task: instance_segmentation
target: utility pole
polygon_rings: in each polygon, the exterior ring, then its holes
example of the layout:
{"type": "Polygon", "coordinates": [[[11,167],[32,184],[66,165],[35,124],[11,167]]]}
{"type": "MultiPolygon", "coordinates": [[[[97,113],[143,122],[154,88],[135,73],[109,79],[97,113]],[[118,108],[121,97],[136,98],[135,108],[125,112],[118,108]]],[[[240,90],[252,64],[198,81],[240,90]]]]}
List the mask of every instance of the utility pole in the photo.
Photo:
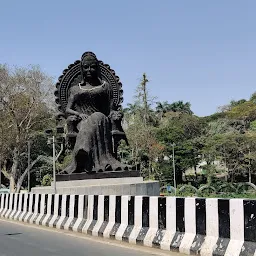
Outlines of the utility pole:
{"type": "Polygon", "coordinates": [[[53,162],[52,160],[53,166],[53,187],[54,193],[55,195],[57,191],[56,186],[56,162],[62,153],[64,149],[64,147],[63,136],[58,136],[64,133],[64,128],[62,127],[57,127],[57,136],[56,136],[54,135],[54,131],[51,129],[47,129],[45,132],[48,137],[48,141],[47,143],[48,145],[52,145],[52,156],[53,162]],[[60,151],[56,156],[56,143],[58,143],[60,142],[61,147],[60,151]]]}
{"type": "Polygon", "coordinates": [[[54,194],[56,194],[56,161],[55,157],[56,158],[55,143],[55,138],[54,134],[52,138],[53,148],[53,176],[54,190],[54,194]]]}
{"type": "Polygon", "coordinates": [[[249,147],[249,181],[251,184],[251,152],[249,147]]]}
{"type": "Polygon", "coordinates": [[[1,170],[2,161],[1,160],[2,160],[0,156],[0,188],[1,190],[1,184],[3,183],[1,183],[2,169],[1,170]]]}
{"type": "Polygon", "coordinates": [[[174,183],[175,195],[176,197],[176,178],[175,163],[175,150],[174,152],[175,143],[172,144],[172,149],[173,153],[172,151],[173,155],[172,153],[173,167],[173,173],[174,183]]]}
{"type": "Polygon", "coordinates": [[[31,144],[30,140],[28,140],[28,192],[30,192],[30,158],[31,144]]]}

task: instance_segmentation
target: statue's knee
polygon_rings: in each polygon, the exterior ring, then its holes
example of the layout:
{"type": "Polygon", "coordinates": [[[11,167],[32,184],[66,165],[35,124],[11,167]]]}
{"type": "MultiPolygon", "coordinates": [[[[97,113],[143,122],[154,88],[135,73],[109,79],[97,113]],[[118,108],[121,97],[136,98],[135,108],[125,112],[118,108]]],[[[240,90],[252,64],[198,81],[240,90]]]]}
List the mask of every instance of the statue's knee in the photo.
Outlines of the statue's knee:
{"type": "Polygon", "coordinates": [[[104,113],[98,112],[94,112],[90,117],[94,120],[103,120],[101,119],[107,118],[106,115],[102,114],[104,113]]]}
{"type": "Polygon", "coordinates": [[[67,119],[67,124],[68,134],[71,134],[73,137],[73,133],[77,133],[78,132],[77,129],[78,120],[77,120],[76,116],[69,116],[67,119]]]}

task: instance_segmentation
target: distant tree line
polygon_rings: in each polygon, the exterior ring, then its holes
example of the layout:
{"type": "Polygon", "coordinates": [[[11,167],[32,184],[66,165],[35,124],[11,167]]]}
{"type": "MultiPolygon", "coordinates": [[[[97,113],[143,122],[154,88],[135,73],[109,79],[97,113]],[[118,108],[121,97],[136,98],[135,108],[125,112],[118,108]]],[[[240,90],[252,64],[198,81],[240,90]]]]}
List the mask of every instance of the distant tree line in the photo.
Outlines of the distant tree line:
{"type": "MultiPolygon", "coordinates": [[[[227,171],[227,181],[234,182],[244,181],[255,182],[256,174],[256,93],[252,94],[249,100],[242,99],[237,101],[233,100],[225,106],[220,107],[219,111],[209,116],[201,117],[194,115],[189,102],[178,101],[169,103],[169,101],[159,102],[149,94],[147,74],[143,74],[141,81],[137,88],[134,102],[129,104],[124,108],[126,132],[131,145],[128,147],[123,144],[119,151],[119,155],[122,160],[132,164],[140,163],[140,168],[144,177],[163,181],[163,184],[173,184],[172,151],[172,144],[175,143],[175,157],[176,175],[178,184],[185,183],[184,174],[187,169],[191,168],[195,170],[199,163],[206,162],[204,169],[205,173],[204,182],[211,177],[215,177],[227,171]],[[225,170],[216,165],[216,161],[220,162],[225,167],[225,170]]],[[[196,171],[192,178],[195,184],[201,182],[196,171]]]]}

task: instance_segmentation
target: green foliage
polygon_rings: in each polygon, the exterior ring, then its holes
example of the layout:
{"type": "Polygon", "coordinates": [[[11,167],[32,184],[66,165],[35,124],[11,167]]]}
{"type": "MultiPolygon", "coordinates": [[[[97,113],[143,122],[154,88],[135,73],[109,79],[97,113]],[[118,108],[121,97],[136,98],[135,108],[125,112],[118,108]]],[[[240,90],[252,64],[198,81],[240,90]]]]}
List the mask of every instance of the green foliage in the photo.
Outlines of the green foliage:
{"type": "Polygon", "coordinates": [[[238,106],[246,102],[246,100],[245,99],[241,99],[237,101],[233,100],[231,100],[230,105],[231,108],[238,106]]]}
{"type": "Polygon", "coordinates": [[[188,102],[184,103],[183,101],[176,101],[178,102],[173,102],[170,106],[169,110],[175,112],[180,112],[180,113],[192,115],[193,113],[191,109],[191,104],[188,102]]]}
{"type": "MultiPolygon", "coordinates": [[[[156,137],[161,143],[165,145],[164,155],[168,156],[172,156],[172,148],[171,144],[175,143],[175,161],[177,181],[178,183],[182,183],[182,173],[190,167],[195,167],[198,163],[200,161],[200,157],[199,157],[202,145],[200,140],[200,136],[204,131],[205,122],[200,119],[200,118],[186,114],[180,115],[182,116],[172,118],[156,129],[156,137]]],[[[173,179],[169,176],[173,173],[168,172],[169,175],[164,178],[168,180],[173,179]]]]}
{"type": "Polygon", "coordinates": [[[250,100],[251,101],[255,103],[256,103],[256,92],[255,92],[251,95],[250,100]]]}
{"type": "Polygon", "coordinates": [[[256,197],[256,190],[254,189],[249,189],[252,187],[248,186],[247,185],[245,189],[241,189],[241,186],[245,186],[246,184],[247,183],[230,184],[232,183],[218,181],[217,183],[209,184],[211,185],[203,184],[201,185],[199,189],[197,189],[189,184],[187,185],[178,185],[176,192],[176,195],[174,191],[170,193],[165,192],[160,194],[167,196],[174,196],[174,195],[182,197],[201,197],[222,198],[251,198],[255,199],[256,197]]]}
{"type": "Polygon", "coordinates": [[[156,102],[156,113],[160,114],[160,118],[162,119],[165,115],[166,117],[166,113],[171,112],[175,112],[182,114],[187,114],[192,115],[193,113],[191,109],[191,105],[189,102],[183,103],[185,102],[181,101],[174,102],[170,104],[166,101],[162,102],[156,102]]]}
{"type": "Polygon", "coordinates": [[[249,101],[243,99],[236,101],[232,100],[229,104],[222,108],[222,111],[207,117],[196,117],[191,110],[189,102],[185,103],[181,101],[170,103],[167,101],[157,103],[154,111],[151,109],[149,113],[152,119],[158,119],[158,122],[143,122],[143,113],[145,113],[145,104],[139,104],[139,100],[133,104],[129,104],[125,110],[127,123],[126,132],[131,143],[130,147],[126,148],[123,154],[124,162],[140,162],[143,175],[147,173],[146,177],[160,180],[164,184],[173,184],[172,145],[174,142],[176,178],[177,184],[184,184],[184,174],[187,169],[195,170],[194,174],[188,178],[194,185],[198,186],[204,181],[206,176],[208,184],[213,183],[218,184],[223,177],[232,182],[253,180],[256,175],[256,133],[256,96],[255,92],[251,97],[249,101]],[[198,165],[203,162],[207,162],[201,169],[204,173],[198,173],[198,165]],[[152,151],[152,144],[158,145],[161,150],[152,151]]]}
{"type": "Polygon", "coordinates": [[[210,121],[207,126],[207,136],[214,136],[214,135],[226,133],[231,132],[235,132],[235,131],[231,125],[230,127],[230,121],[227,119],[222,118],[214,121],[210,121]]]}
{"type": "Polygon", "coordinates": [[[215,121],[219,119],[226,118],[226,113],[224,112],[217,112],[209,116],[202,117],[201,119],[208,123],[209,122],[215,121]]]}
{"type": "Polygon", "coordinates": [[[256,120],[255,120],[251,122],[250,123],[250,130],[255,131],[256,131],[256,120]]]}
{"type": "MultiPolygon", "coordinates": [[[[51,78],[41,71],[39,66],[19,67],[11,68],[6,65],[0,65],[0,153],[2,165],[2,172],[10,182],[10,186],[11,192],[16,192],[22,184],[27,172],[27,149],[28,141],[31,141],[31,165],[33,168],[31,174],[42,161],[39,161],[42,155],[47,155],[43,148],[42,138],[39,134],[49,125],[51,125],[53,112],[52,106],[53,98],[53,82],[51,78]]],[[[37,175],[31,175],[32,184],[36,183],[35,178],[37,175]]]]}
{"type": "Polygon", "coordinates": [[[62,161],[60,162],[62,163],[57,163],[56,168],[57,172],[58,172],[64,169],[71,163],[72,159],[72,155],[71,153],[66,155],[65,155],[62,161]]]}
{"type": "Polygon", "coordinates": [[[41,185],[44,186],[50,186],[52,181],[52,176],[49,174],[47,174],[43,177],[41,185]]]}
{"type": "Polygon", "coordinates": [[[230,111],[228,113],[228,117],[234,119],[239,119],[247,121],[252,121],[256,120],[256,102],[254,101],[246,101],[244,102],[239,104],[232,107],[230,111]]]}

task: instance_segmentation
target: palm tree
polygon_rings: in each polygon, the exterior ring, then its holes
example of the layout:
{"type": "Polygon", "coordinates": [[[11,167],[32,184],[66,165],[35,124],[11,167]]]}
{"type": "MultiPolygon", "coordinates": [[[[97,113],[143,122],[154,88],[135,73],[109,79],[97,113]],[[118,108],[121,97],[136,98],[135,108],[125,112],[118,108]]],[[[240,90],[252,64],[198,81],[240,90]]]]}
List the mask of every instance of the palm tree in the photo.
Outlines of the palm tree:
{"type": "Polygon", "coordinates": [[[161,121],[164,116],[164,114],[170,111],[171,111],[171,104],[168,103],[168,101],[163,101],[165,102],[156,102],[157,106],[156,104],[156,114],[157,112],[160,116],[161,121]]]}
{"type": "Polygon", "coordinates": [[[173,102],[170,106],[170,110],[174,112],[177,112],[184,113],[192,115],[193,113],[191,109],[190,110],[191,104],[188,102],[184,103],[183,101],[176,101],[178,102],[173,102]]]}
{"type": "Polygon", "coordinates": [[[128,103],[126,108],[123,109],[124,114],[133,115],[137,114],[140,110],[140,106],[136,103],[133,104],[129,103],[128,103]]]}

